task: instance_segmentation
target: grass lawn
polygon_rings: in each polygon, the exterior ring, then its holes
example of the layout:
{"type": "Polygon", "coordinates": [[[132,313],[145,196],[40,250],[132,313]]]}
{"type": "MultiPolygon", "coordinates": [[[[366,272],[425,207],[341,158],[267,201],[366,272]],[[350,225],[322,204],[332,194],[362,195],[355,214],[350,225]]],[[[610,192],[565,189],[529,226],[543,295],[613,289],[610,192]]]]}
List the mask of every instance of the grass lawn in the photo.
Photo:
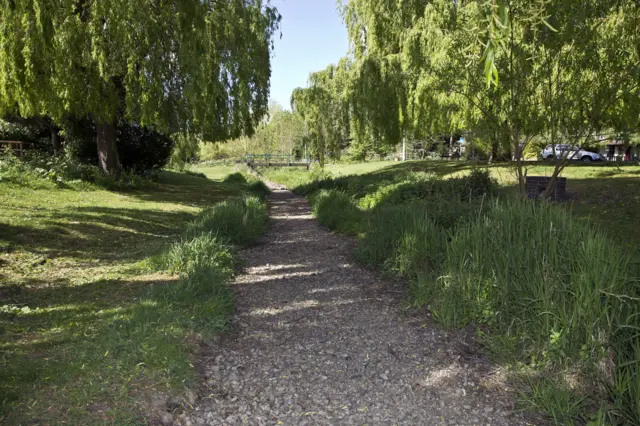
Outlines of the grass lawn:
{"type": "Polygon", "coordinates": [[[93,187],[83,190],[31,188],[0,182],[0,424],[87,424],[95,423],[130,424],[140,422],[139,412],[154,392],[169,392],[189,386],[196,377],[190,358],[197,340],[186,328],[180,328],[162,312],[154,312],[155,302],[144,297],[150,287],[174,281],[176,277],[153,271],[146,259],[164,251],[204,207],[241,192],[243,187],[172,172],[162,172],[158,183],[125,192],[112,192],[93,187]]]}
{"type": "Polygon", "coordinates": [[[237,171],[235,166],[229,165],[203,165],[198,164],[198,165],[191,166],[189,170],[198,173],[202,173],[208,177],[209,179],[220,180],[228,175],[237,171]]]}

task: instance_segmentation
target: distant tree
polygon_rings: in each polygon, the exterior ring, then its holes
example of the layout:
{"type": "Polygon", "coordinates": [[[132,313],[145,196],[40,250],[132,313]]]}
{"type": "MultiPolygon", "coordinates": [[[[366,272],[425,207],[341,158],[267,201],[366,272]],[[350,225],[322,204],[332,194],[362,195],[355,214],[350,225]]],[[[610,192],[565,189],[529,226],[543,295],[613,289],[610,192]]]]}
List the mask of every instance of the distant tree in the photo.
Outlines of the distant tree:
{"type": "Polygon", "coordinates": [[[292,94],[291,103],[293,111],[304,119],[307,131],[307,142],[311,153],[323,165],[327,154],[332,158],[339,158],[341,151],[346,147],[351,136],[350,95],[351,86],[350,82],[351,64],[348,59],[344,58],[336,65],[331,65],[323,71],[312,73],[309,78],[309,87],[295,89],[292,94]]]}
{"type": "Polygon", "coordinates": [[[267,0],[172,0],[160,2],[153,0],[57,0],[8,0],[0,3],[0,115],[15,113],[25,117],[48,115],[57,123],[67,116],[93,119],[96,123],[98,153],[102,169],[117,176],[121,170],[116,143],[116,123],[122,118],[167,133],[185,132],[203,134],[207,140],[223,140],[246,133],[250,135],[267,110],[269,88],[272,36],[279,26],[280,16],[267,0]]]}

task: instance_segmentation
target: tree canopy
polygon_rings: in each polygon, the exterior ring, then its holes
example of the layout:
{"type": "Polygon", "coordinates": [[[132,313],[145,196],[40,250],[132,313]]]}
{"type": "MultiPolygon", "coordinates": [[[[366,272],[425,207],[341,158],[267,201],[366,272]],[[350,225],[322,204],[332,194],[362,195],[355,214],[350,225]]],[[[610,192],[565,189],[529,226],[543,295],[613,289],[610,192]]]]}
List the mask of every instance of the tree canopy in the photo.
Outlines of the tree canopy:
{"type": "MultiPolygon", "coordinates": [[[[327,105],[340,105],[345,117],[337,127],[348,130],[353,143],[373,149],[396,144],[403,139],[457,133],[487,147],[490,157],[518,158],[528,143],[539,138],[554,143],[568,142],[580,145],[593,142],[606,129],[615,133],[637,131],[640,121],[639,95],[640,77],[640,5],[634,0],[493,0],[415,0],[391,1],[348,0],[341,8],[350,38],[351,53],[337,65],[310,76],[309,88],[294,91],[294,99],[304,99],[304,107],[299,107],[313,133],[330,135],[320,123],[327,116],[327,105]],[[341,73],[333,72],[330,86],[323,77],[329,70],[344,69],[341,73]],[[308,111],[325,111],[322,115],[308,111]]],[[[332,146],[332,138],[324,136],[325,143],[332,146]]]]}
{"type": "Polygon", "coordinates": [[[130,1],[126,0],[3,0],[0,5],[0,113],[18,113],[23,116],[47,115],[58,121],[66,116],[89,117],[100,123],[112,124],[119,117],[170,132],[184,131],[203,133],[210,140],[221,140],[252,132],[267,111],[269,88],[272,38],[279,25],[280,16],[267,0],[174,0],[162,2],[151,0],[130,1]]]}

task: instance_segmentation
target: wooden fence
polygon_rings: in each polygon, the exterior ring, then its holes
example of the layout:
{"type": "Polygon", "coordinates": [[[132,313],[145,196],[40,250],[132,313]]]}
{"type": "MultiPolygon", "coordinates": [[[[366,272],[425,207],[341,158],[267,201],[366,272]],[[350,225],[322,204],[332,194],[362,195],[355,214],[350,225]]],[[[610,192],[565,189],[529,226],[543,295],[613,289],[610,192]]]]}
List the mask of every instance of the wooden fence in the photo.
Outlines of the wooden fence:
{"type": "Polygon", "coordinates": [[[5,151],[12,150],[15,156],[20,157],[24,155],[25,150],[27,143],[20,141],[6,141],[2,140],[0,143],[0,151],[5,151]]]}

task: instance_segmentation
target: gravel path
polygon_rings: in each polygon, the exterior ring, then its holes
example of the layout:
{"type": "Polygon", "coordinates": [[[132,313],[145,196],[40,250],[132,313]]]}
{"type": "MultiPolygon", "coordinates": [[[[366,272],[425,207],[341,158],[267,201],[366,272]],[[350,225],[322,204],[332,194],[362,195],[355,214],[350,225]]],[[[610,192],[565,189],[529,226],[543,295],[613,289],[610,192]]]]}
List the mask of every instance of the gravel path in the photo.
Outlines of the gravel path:
{"type": "Polygon", "coordinates": [[[285,190],[275,190],[270,199],[272,225],[261,244],[243,253],[247,270],[236,279],[237,313],[233,332],[205,348],[200,367],[203,383],[193,409],[175,418],[176,424],[189,425],[365,425],[528,425],[522,415],[513,413],[513,398],[490,365],[467,346],[459,333],[448,333],[435,326],[425,314],[413,315],[402,312],[402,289],[382,280],[373,273],[352,264],[349,255],[354,243],[350,239],[333,234],[316,223],[305,200],[285,190]]]}

